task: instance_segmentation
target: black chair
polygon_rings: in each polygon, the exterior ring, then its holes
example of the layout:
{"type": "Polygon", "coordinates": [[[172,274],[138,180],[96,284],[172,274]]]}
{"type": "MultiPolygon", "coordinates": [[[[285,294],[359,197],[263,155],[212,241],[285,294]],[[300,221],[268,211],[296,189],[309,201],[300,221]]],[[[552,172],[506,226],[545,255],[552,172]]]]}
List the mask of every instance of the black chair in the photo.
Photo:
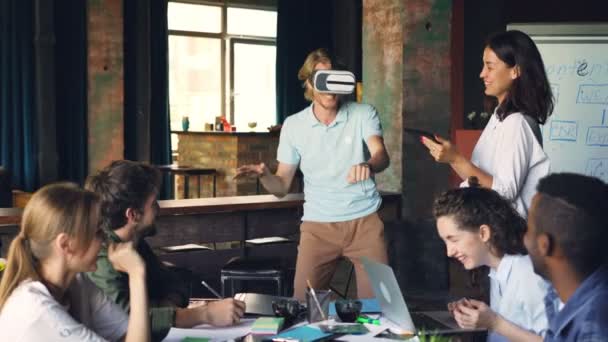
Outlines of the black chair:
{"type": "Polygon", "coordinates": [[[275,295],[283,296],[285,292],[285,276],[286,270],[282,260],[279,258],[253,257],[234,257],[227,262],[221,270],[221,291],[223,297],[230,297],[234,296],[234,280],[251,281],[273,281],[276,285],[276,291],[275,295]],[[227,285],[230,284],[230,292],[227,292],[227,285]]]}
{"type": "Polygon", "coordinates": [[[340,298],[344,298],[344,299],[348,297],[350,287],[353,276],[354,270],[355,269],[353,264],[346,258],[344,257],[342,258],[348,262],[348,266],[347,266],[349,270],[348,273],[348,278],[347,276],[345,287],[343,291],[341,291],[334,286],[333,286],[330,281],[329,289],[336,293],[340,298]]]}

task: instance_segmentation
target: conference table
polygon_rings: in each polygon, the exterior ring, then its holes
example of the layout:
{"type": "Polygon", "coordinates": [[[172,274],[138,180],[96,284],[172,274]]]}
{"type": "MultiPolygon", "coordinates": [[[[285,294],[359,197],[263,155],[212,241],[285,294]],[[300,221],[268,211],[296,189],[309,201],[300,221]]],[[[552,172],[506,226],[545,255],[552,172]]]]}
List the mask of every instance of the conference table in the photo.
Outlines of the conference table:
{"type": "MultiPolygon", "coordinates": [[[[169,342],[180,342],[185,338],[207,338],[211,341],[258,341],[262,341],[262,337],[258,336],[242,340],[242,337],[249,334],[255,318],[245,318],[238,325],[224,328],[217,328],[206,325],[195,327],[191,329],[172,328],[167,337],[162,341],[169,342]]],[[[381,338],[373,337],[385,330],[391,328],[398,329],[393,323],[380,316],[380,325],[364,324],[369,329],[369,333],[358,335],[343,335],[336,338],[341,341],[363,342],[364,341],[392,341],[385,338],[381,338]]],[[[330,319],[329,321],[318,322],[310,325],[316,327],[323,323],[334,322],[330,319]]],[[[416,336],[407,340],[411,342],[420,342],[416,336]]],[[[305,325],[306,321],[295,326],[305,325]]]]}

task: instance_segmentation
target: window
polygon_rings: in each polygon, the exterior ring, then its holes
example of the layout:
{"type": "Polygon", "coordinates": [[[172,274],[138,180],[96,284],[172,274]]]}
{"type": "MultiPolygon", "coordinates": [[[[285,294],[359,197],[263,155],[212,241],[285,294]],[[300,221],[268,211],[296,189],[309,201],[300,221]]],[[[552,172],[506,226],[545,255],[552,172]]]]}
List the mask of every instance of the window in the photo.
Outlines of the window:
{"type": "MultiPolygon", "coordinates": [[[[277,14],[275,9],[257,8],[253,5],[243,8],[225,0],[213,2],[209,1],[199,3],[194,1],[182,2],[170,1],[168,7],[169,47],[169,99],[172,131],[182,131],[182,117],[188,115],[190,123],[190,131],[205,131],[205,124],[216,122],[214,117],[223,115],[236,127],[237,131],[266,131],[266,127],[276,124],[276,92],[275,87],[277,14]],[[253,129],[247,125],[254,122],[258,125],[253,129]]],[[[173,148],[177,149],[176,136],[172,135],[173,148]]]]}

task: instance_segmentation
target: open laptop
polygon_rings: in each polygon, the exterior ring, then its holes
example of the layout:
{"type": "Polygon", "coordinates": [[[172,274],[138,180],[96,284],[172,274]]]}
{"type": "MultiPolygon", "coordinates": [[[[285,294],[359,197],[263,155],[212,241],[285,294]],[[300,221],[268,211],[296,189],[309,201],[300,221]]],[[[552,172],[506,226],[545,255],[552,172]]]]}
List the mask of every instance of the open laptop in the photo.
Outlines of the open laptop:
{"type": "Polygon", "coordinates": [[[420,312],[410,313],[401,292],[393,271],[391,267],[371,260],[363,256],[361,260],[371,282],[375,296],[379,303],[382,310],[383,316],[404,330],[416,333],[422,331],[430,333],[458,333],[476,331],[482,331],[477,329],[473,330],[463,329],[459,327],[448,311],[420,312]]]}

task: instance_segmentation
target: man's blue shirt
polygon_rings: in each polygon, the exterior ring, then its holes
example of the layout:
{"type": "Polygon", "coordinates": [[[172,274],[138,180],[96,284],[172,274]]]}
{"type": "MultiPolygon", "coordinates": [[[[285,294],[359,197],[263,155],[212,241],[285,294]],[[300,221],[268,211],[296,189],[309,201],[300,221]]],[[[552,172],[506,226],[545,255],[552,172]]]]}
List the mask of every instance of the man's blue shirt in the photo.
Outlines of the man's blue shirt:
{"type": "MultiPolygon", "coordinates": [[[[608,266],[604,265],[598,269],[583,281],[566,303],[562,310],[557,312],[552,308],[548,306],[546,310],[549,320],[549,329],[546,334],[545,341],[578,341],[593,342],[608,341],[608,266]]],[[[551,297],[555,297],[556,293],[552,290],[547,295],[546,303],[551,303],[551,297]]]]}
{"type": "Polygon", "coordinates": [[[283,125],[277,155],[278,161],[285,164],[299,165],[304,177],[304,187],[305,199],[303,220],[319,222],[340,222],[360,218],[377,211],[381,203],[381,198],[372,179],[354,184],[347,183],[347,177],[352,166],[367,161],[365,153],[367,140],[372,136],[382,136],[381,126],[376,110],[370,105],[348,102],[341,105],[336,118],[331,124],[325,125],[318,121],[313,112],[312,105],[286,119],[283,125]]]}

